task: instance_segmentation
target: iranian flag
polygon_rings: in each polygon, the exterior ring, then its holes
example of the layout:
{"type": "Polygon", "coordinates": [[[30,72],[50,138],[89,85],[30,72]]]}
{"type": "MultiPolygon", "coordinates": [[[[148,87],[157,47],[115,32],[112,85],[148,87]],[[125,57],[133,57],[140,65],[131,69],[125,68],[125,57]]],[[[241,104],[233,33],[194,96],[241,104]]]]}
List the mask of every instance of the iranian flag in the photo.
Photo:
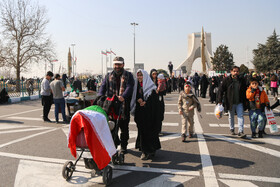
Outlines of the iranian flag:
{"type": "Polygon", "coordinates": [[[107,53],[103,51],[100,52],[102,53],[100,54],[107,55],[107,53]]]}
{"type": "Polygon", "coordinates": [[[88,147],[95,162],[100,170],[106,167],[110,163],[112,156],[116,153],[116,149],[112,137],[108,124],[106,114],[101,107],[97,106],[92,106],[85,109],[77,111],[73,116],[71,120],[70,126],[70,130],[68,136],[68,146],[70,149],[72,155],[76,158],[77,155],[76,150],[76,143],[77,137],[83,127],[85,140],[88,147]]]}

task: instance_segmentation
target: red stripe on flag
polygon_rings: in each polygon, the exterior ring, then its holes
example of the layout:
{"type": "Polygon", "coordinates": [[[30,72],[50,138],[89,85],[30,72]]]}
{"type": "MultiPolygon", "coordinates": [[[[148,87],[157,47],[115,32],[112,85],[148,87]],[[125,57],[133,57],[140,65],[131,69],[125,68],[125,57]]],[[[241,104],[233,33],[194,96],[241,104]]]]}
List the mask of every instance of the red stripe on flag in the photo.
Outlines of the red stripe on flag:
{"type": "Polygon", "coordinates": [[[94,127],[91,123],[90,119],[85,115],[83,113],[79,112],[79,113],[75,115],[73,119],[71,121],[71,126],[68,143],[68,147],[70,148],[72,156],[73,155],[76,159],[76,138],[82,127],[84,128],[84,131],[85,139],[87,143],[88,147],[95,162],[100,170],[104,168],[110,163],[111,159],[107,151],[103,145],[102,141],[98,135],[95,128],[94,127]]]}

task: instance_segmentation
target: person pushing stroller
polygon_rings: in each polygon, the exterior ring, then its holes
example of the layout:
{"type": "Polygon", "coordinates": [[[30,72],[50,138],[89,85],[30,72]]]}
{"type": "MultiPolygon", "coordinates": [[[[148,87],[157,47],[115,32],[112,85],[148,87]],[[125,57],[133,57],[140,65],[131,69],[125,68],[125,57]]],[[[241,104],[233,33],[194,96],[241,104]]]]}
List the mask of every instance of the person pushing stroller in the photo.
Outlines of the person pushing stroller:
{"type": "Polygon", "coordinates": [[[124,59],[118,56],[114,58],[113,63],[113,68],[114,68],[112,72],[108,73],[103,81],[99,91],[98,96],[105,96],[110,97],[117,96],[119,101],[122,102],[123,107],[122,108],[121,118],[120,119],[118,123],[121,130],[120,138],[120,142],[115,142],[116,145],[122,145],[120,150],[123,154],[127,153],[127,148],[129,136],[129,127],[128,127],[130,119],[130,104],[132,96],[134,84],[134,79],[131,73],[125,70],[124,69],[124,59]]]}

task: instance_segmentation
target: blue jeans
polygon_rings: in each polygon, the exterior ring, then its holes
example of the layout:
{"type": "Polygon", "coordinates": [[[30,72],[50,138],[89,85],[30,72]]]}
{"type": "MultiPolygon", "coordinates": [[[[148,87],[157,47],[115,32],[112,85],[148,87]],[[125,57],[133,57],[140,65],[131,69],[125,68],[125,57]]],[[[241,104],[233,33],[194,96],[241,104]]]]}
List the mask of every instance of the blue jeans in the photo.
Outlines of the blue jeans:
{"type": "Polygon", "coordinates": [[[243,104],[241,103],[237,104],[233,104],[231,112],[229,109],[229,118],[230,130],[234,130],[234,118],[235,112],[236,110],[238,120],[238,124],[239,128],[238,132],[243,132],[244,126],[243,108],[243,104]]]}
{"type": "Polygon", "coordinates": [[[266,122],[266,118],[264,114],[261,110],[262,109],[257,109],[255,110],[251,110],[249,111],[250,125],[252,133],[255,133],[256,131],[257,126],[260,132],[261,131],[265,128],[264,127],[266,122]]]}
{"type": "Polygon", "coordinates": [[[59,109],[61,109],[62,117],[63,117],[63,121],[66,121],[65,108],[65,102],[64,98],[60,98],[62,99],[52,99],[54,100],[55,108],[55,118],[58,123],[58,119],[59,109]]]}

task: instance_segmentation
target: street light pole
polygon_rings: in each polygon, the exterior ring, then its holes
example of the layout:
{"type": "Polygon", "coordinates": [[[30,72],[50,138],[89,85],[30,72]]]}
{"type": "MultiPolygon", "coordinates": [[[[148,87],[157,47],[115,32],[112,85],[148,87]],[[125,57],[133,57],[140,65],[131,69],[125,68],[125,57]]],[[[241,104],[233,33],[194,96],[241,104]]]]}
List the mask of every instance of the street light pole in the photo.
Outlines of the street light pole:
{"type": "Polygon", "coordinates": [[[73,69],[72,67],[73,74],[73,78],[75,74],[74,71],[74,62],[75,64],[74,59],[74,48],[75,44],[74,43],[70,45],[73,47],[72,50],[73,57],[72,58],[72,63],[73,61],[72,65],[73,69]]]}
{"type": "Polygon", "coordinates": [[[134,34],[133,32],[134,36],[134,60],[133,71],[135,74],[135,26],[136,26],[139,24],[134,22],[130,24],[134,26],[134,34]]]}

